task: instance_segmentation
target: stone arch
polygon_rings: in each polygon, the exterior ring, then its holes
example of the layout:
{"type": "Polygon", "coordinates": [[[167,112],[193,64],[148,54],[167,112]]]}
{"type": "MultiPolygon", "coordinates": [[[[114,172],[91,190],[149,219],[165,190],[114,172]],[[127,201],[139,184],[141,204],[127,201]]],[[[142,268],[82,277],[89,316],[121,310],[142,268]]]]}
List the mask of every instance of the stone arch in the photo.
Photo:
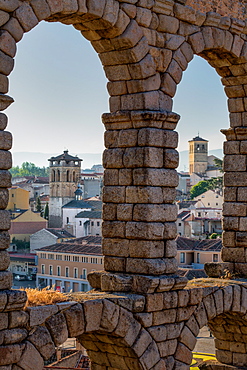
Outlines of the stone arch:
{"type": "MultiPolygon", "coordinates": [[[[29,31],[41,21],[56,22],[73,25],[86,38],[90,41],[93,47],[99,55],[109,82],[107,87],[110,95],[110,110],[115,111],[121,109],[142,109],[149,105],[153,109],[159,109],[158,74],[156,78],[156,88],[149,89],[147,78],[155,75],[155,65],[152,57],[149,53],[150,46],[142,28],[123,6],[116,0],[105,0],[98,2],[91,0],[72,0],[68,1],[40,0],[32,0],[28,2],[20,3],[13,1],[10,5],[6,5],[7,22],[1,28],[3,42],[1,46],[2,78],[2,94],[6,94],[8,90],[8,76],[14,68],[14,58],[16,51],[16,43],[22,39],[24,33],[29,31]],[[156,89],[155,104],[151,102],[152,94],[135,96],[138,92],[148,92],[156,89]]],[[[6,109],[14,100],[6,95],[1,95],[2,109],[6,109]]]]}
{"type": "Polygon", "coordinates": [[[161,360],[158,348],[154,340],[145,328],[134,318],[133,313],[111,301],[110,297],[85,300],[79,303],[73,302],[67,302],[49,306],[43,306],[28,308],[27,313],[23,313],[23,329],[19,329],[19,335],[24,348],[22,354],[18,353],[12,357],[12,361],[22,368],[26,368],[25,366],[35,363],[37,369],[43,368],[43,361],[48,359],[55,353],[55,346],[59,346],[69,337],[76,337],[79,343],[81,343],[88,353],[92,362],[91,369],[107,369],[108,367],[121,370],[132,369],[152,369],[155,365],[160,366],[164,365],[163,360],[161,360]]]}
{"type": "Polygon", "coordinates": [[[186,321],[181,333],[177,350],[177,354],[175,354],[175,358],[182,355],[192,359],[192,352],[195,346],[197,337],[201,328],[208,325],[215,338],[216,358],[220,363],[236,366],[242,366],[246,364],[246,347],[247,339],[246,335],[247,331],[247,322],[246,318],[247,306],[247,289],[245,284],[237,284],[237,283],[219,287],[204,288],[204,297],[188,320],[186,321]]]}

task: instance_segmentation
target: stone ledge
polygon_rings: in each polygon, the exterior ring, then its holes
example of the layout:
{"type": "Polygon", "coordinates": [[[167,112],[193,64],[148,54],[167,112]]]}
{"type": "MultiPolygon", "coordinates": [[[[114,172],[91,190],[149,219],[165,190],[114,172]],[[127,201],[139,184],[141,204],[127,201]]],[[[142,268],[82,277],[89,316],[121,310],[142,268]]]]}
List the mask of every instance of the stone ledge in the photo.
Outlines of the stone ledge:
{"type": "Polygon", "coordinates": [[[207,263],[204,265],[204,269],[207,275],[212,278],[218,278],[222,277],[231,279],[232,278],[247,278],[247,263],[237,263],[239,262],[234,263],[228,262],[216,263],[210,262],[212,263],[207,263]]]}
{"type": "Polygon", "coordinates": [[[96,272],[92,272],[88,274],[88,280],[91,286],[96,289],[105,292],[131,292],[141,294],[148,294],[156,292],[162,292],[181,289],[185,287],[187,283],[187,278],[174,275],[165,275],[153,276],[134,274],[125,274],[111,273],[103,271],[98,271],[96,272]]]}

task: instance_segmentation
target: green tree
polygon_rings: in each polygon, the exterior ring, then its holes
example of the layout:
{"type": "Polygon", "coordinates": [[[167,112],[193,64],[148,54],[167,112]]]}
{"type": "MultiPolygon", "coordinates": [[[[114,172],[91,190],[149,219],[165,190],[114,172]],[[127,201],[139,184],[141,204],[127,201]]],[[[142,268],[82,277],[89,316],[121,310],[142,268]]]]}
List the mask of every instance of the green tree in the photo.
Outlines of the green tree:
{"type": "Polygon", "coordinates": [[[16,166],[12,167],[12,168],[10,171],[13,177],[24,176],[39,176],[44,177],[49,176],[49,168],[43,167],[42,168],[35,165],[34,163],[30,162],[23,162],[21,166],[22,167],[16,166]]]}
{"type": "Polygon", "coordinates": [[[204,180],[199,182],[191,188],[190,193],[190,195],[192,199],[200,195],[208,190],[222,190],[223,182],[223,178],[221,177],[214,177],[216,178],[211,178],[207,180],[204,180]]]}
{"type": "Polygon", "coordinates": [[[223,173],[223,160],[219,159],[220,158],[215,158],[214,161],[215,165],[220,171],[221,172],[223,173]]]}
{"type": "Polygon", "coordinates": [[[42,208],[41,204],[40,197],[37,197],[36,200],[36,211],[40,213],[42,212],[42,208]]]}
{"type": "Polygon", "coordinates": [[[49,207],[48,202],[46,202],[45,209],[44,208],[44,213],[43,217],[47,220],[49,219],[49,207]]]}
{"type": "Polygon", "coordinates": [[[190,195],[192,199],[200,195],[206,191],[209,190],[209,182],[204,180],[197,183],[196,185],[192,186],[191,190],[190,191],[190,195]]]}

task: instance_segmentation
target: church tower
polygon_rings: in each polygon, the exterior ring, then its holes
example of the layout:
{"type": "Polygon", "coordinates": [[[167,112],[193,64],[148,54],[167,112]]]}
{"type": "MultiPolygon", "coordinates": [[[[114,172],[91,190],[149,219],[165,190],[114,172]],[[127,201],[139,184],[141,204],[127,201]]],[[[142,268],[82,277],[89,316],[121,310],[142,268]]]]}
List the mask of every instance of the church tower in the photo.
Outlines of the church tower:
{"type": "Polygon", "coordinates": [[[208,165],[208,141],[202,138],[198,136],[189,141],[189,171],[190,175],[193,173],[205,173],[206,170],[208,165]]]}
{"type": "Polygon", "coordinates": [[[50,164],[49,167],[50,171],[49,178],[50,191],[49,212],[49,227],[54,228],[58,228],[62,227],[62,206],[74,199],[75,193],[77,186],[80,181],[81,177],[81,159],[76,156],[75,157],[68,154],[68,151],[64,151],[64,153],[56,157],[51,157],[49,160],[50,164]]]}

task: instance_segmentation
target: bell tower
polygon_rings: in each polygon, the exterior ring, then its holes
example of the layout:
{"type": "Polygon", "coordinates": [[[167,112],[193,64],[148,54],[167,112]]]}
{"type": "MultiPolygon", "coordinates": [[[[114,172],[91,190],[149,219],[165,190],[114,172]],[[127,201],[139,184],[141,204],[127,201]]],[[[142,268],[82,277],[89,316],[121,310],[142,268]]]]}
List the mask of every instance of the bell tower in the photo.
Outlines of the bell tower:
{"type": "Polygon", "coordinates": [[[206,170],[208,165],[208,141],[202,138],[198,136],[194,137],[193,139],[189,141],[189,171],[190,175],[193,173],[205,173],[206,170]]]}
{"type": "Polygon", "coordinates": [[[68,149],[60,155],[56,157],[51,157],[49,160],[50,164],[49,166],[50,172],[49,177],[50,191],[49,214],[49,227],[58,228],[62,227],[62,206],[74,199],[74,194],[80,181],[81,171],[81,159],[76,156],[75,157],[68,154],[68,149]]]}

